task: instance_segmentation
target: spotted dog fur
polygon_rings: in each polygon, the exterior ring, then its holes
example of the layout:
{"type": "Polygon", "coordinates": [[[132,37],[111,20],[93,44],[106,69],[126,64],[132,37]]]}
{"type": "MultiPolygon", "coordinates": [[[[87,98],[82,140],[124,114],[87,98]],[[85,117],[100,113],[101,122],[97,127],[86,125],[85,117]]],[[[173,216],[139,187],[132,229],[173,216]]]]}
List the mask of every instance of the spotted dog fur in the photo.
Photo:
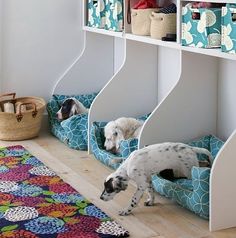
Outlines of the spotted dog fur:
{"type": "Polygon", "coordinates": [[[65,120],[74,115],[78,114],[87,113],[88,111],[89,110],[85,107],[84,107],[82,103],[75,98],[68,98],[62,103],[61,107],[57,113],[57,116],[58,120],[65,120]]]}
{"type": "Polygon", "coordinates": [[[161,173],[161,171],[168,170],[172,170],[175,177],[185,177],[189,179],[191,178],[191,168],[194,166],[200,167],[197,154],[206,154],[208,157],[208,162],[211,167],[212,161],[212,157],[210,153],[207,149],[194,147],[181,143],[170,143],[166,143],[151,145],[139,150],[133,152],[121,165],[117,170],[106,178],[104,185],[104,190],[100,198],[105,201],[111,200],[118,193],[125,190],[128,186],[128,181],[132,180],[137,184],[137,188],[128,207],[119,213],[121,215],[126,215],[130,214],[133,208],[136,207],[144,193],[147,189],[148,198],[144,205],[151,206],[154,204],[154,191],[151,180],[152,175],[161,173]]]}

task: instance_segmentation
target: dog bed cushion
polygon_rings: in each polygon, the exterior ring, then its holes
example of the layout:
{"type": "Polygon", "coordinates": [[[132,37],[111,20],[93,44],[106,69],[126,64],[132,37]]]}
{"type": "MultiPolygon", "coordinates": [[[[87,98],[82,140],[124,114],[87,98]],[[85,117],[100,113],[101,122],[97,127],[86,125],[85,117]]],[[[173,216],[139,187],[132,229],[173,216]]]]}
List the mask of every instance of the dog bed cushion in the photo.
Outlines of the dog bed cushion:
{"type": "Polygon", "coordinates": [[[88,114],[86,113],[73,116],[61,122],[57,120],[56,114],[60,108],[65,99],[72,97],[74,97],[82,103],[86,108],[90,108],[93,101],[97,95],[97,93],[90,93],[92,94],[74,95],[70,96],[66,95],[53,95],[49,102],[48,101],[47,107],[49,118],[49,122],[52,134],[54,135],[71,148],[81,150],[87,150],[88,144],[88,114]]]}
{"type": "MultiPolygon", "coordinates": [[[[106,165],[114,169],[117,169],[120,165],[120,163],[114,163],[114,158],[122,158],[124,159],[128,157],[132,152],[138,148],[138,139],[130,139],[121,141],[120,146],[120,150],[119,154],[114,154],[109,152],[105,150],[104,145],[105,140],[104,133],[104,129],[106,125],[109,122],[93,122],[90,133],[90,137],[92,150],[96,159],[97,159],[106,165]]],[[[144,121],[148,118],[150,114],[146,114],[136,119],[144,121]]]]}
{"type": "MultiPolygon", "coordinates": [[[[205,219],[209,219],[209,186],[210,172],[210,168],[198,167],[193,167],[191,172],[192,178],[191,180],[185,179],[177,179],[172,182],[164,179],[157,175],[153,176],[153,184],[156,191],[162,195],[172,199],[184,207],[192,211],[205,219]]],[[[204,148],[208,149],[211,153],[214,159],[221,148],[225,144],[220,139],[212,135],[208,135],[196,140],[186,143],[192,146],[204,148]]],[[[198,160],[204,160],[204,155],[198,155],[198,160]]]]}

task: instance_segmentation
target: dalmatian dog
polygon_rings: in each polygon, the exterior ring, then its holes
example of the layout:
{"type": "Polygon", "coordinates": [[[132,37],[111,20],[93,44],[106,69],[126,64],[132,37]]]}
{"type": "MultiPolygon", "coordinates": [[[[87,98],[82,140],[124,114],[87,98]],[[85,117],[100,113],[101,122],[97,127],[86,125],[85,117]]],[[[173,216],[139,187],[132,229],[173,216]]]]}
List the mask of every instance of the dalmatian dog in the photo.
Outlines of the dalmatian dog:
{"type": "Polygon", "coordinates": [[[173,143],[167,142],[148,146],[142,149],[134,151],[130,155],[115,172],[109,175],[104,182],[104,190],[99,198],[105,201],[113,200],[114,196],[128,187],[128,181],[132,180],[137,184],[137,189],[133,196],[131,201],[127,208],[126,208],[118,214],[124,216],[130,214],[133,208],[136,207],[144,193],[147,189],[148,198],[144,206],[150,206],[154,205],[154,191],[151,180],[152,175],[160,174],[163,171],[172,170],[174,177],[178,178],[180,177],[191,178],[191,170],[193,166],[200,167],[197,154],[204,154],[208,156],[207,160],[210,166],[212,165],[212,157],[209,151],[203,148],[194,147],[181,143],[173,143]]]}
{"type": "Polygon", "coordinates": [[[134,118],[130,118],[122,117],[114,121],[110,121],[105,127],[104,130],[104,134],[106,139],[104,145],[104,146],[107,151],[111,151],[114,154],[119,152],[119,146],[121,141],[133,138],[138,138],[142,127],[144,122],[141,121],[134,118]]]}
{"type": "Polygon", "coordinates": [[[74,115],[86,113],[88,112],[88,109],[79,101],[75,98],[68,98],[62,103],[61,107],[57,113],[57,119],[61,121],[64,120],[65,120],[74,115]]]}

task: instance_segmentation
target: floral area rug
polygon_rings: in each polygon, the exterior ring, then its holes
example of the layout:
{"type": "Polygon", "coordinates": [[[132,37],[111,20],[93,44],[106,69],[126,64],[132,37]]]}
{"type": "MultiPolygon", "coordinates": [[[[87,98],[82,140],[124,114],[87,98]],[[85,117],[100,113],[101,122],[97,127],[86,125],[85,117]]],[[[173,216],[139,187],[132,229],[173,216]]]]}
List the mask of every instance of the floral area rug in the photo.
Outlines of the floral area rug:
{"type": "Polygon", "coordinates": [[[98,208],[91,203],[68,184],[66,183],[51,170],[21,146],[12,146],[10,147],[0,148],[0,238],[39,238],[43,237],[52,238],[105,238],[128,237],[129,233],[122,227],[110,218],[98,208]]]}

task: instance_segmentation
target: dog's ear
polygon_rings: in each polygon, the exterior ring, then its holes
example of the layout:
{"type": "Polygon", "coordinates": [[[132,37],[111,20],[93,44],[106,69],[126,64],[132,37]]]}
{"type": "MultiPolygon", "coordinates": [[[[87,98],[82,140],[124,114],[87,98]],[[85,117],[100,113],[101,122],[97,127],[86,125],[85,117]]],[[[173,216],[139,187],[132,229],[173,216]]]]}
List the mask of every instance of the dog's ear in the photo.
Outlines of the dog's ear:
{"type": "Polygon", "coordinates": [[[128,186],[128,182],[127,179],[124,178],[120,176],[117,176],[113,181],[113,186],[115,189],[122,190],[122,191],[126,190],[128,186]]]}
{"type": "Polygon", "coordinates": [[[123,140],[125,140],[123,130],[118,126],[117,125],[114,132],[116,135],[116,150],[118,151],[120,146],[120,142],[123,140]]]}
{"type": "Polygon", "coordinates": [[[79,109],[75,102],[73,100],[73,103],[71,109],[71,114],[74,115],[78,114],[79,113],[79,109]]]}

